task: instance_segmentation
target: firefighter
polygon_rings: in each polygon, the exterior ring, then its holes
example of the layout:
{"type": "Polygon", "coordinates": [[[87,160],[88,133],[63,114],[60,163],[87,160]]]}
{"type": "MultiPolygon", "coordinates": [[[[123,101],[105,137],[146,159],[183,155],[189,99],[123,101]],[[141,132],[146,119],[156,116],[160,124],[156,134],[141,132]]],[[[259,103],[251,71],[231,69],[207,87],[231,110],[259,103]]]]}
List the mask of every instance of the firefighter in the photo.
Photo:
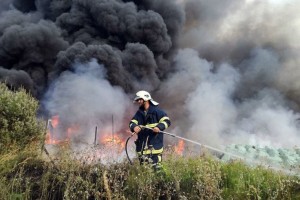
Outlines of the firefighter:
{"type": "Polygon", "coordinates": [[[157,106],[159,103],[153,100],[149,92],[145,91],[138,91],[133,101],[138,104],[139,108],[133,117],[129,124],[130,131],[137,133],[137,139],[135,142],[136,146],[136,150],[140,163],[143,164],[147,163],[152,164],[155,169],[159,169],[161,166],[162,157],[163,149],[163,135],[162,131],[169,127],[171,123],[169,118],[165,112],[157,106]]]}

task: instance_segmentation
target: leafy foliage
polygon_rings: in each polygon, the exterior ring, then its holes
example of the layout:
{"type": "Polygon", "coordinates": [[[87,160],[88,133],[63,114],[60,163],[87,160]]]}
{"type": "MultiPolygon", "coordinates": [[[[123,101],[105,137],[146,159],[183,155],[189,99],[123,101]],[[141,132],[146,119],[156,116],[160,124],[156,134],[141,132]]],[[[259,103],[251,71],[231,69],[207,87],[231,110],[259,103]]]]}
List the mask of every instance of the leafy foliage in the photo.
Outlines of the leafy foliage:
{"type": "Polygon", "coordinates": [[[11,91],[7,88],[5,84],[0,84],[0,153],[9,150],[13,146],[17,146],[22,148],[31,141],[35,138],[37,138],[42,135],[42,130],[41,125],[37,119],[36,114],[38,107],[38,102],[23,89],[16,91],[11,91]]]}
{"type": "Polygon", "coordinates": [[[246,165],[241,162],[236,162],[236,161],[225,165],[222,167],[222,171],[223,195],[227,199],[231,199],[235,198],[240,199],[295,199],[299,198],[299,192],[297,198],[295,192],[294,194],[293,188],[298,190],[299,184],[299,178],[298,180],[280,173],[275,173],[274,171],[268,170],[260,166],[255,168],[246,165]],[[294,188],[295,185],[298,185],[298,186],[294,188]]]}

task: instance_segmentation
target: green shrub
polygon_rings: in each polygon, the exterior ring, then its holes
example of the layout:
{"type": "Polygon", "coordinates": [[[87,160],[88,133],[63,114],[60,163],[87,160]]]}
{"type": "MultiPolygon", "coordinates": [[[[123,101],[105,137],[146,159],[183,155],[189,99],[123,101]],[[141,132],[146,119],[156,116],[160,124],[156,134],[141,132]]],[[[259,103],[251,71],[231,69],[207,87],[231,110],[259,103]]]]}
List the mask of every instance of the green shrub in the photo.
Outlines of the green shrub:
{"type": "Polygon", "coordinates": [[[173,157],[167,160],[165,164],[166,173],[172,177],[175,184],[176,192],[180,198],[195,199],[221,199],[221,190],[220,186],[221,180],[221,174],[220,167],[221,169],[221,164],[215,160],[209,157],[203,156],[194,156],[192,157],[184,157],[180,158],[176,157],[173,157]]]}
{"type": "Polygon", "coordinates": [[[277,200],[286,199],[297,199],[299,194],[299,180],[298,178],[286,175],[278,171],[273,171],[262,166],[252,167],[246,165],[240,161],[236,161],[224,164],[221,169],[222,173],[222,185],[223,191],[222,196],[226,199],[279,199],[277,200]]]}
{"type": "Polygon", "coordinates": [[[23,89],[16,91],[12,91],[7,88],[5,84],[1,83],[0,86],[0,153],[9,150],[14,146],[19,148],[23,148],[26,144],[42,135],[42,127],[40,122],[38,122],[36,115],[38,107],[38,102],[23,89]]]}

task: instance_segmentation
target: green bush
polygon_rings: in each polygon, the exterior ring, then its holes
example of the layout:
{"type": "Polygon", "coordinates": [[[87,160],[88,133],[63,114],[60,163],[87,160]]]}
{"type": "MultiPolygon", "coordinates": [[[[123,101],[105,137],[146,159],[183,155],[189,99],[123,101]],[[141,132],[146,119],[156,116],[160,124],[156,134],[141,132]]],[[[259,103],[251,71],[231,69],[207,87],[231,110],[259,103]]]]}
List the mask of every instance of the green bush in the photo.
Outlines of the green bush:
{"type": "Polygon", "coordinates": [[[42,130],[41,123],[38,122],[36,115],[38,107],[38,102],[30,95],[23,89],[21,89],[18,91],[12,91],[7,88],[5,84],[1,83],[0,86],[0,154],[12,148],[12,146],[16,146],[22,148],[32,140],[37,138],[42,135],[42,130]]]}
{"type": "Polygon", "coordinates": [[[222,173],[223,191],[222,196],[226,199],[291,199],[299,199],[299,178],[294,177],[286,175],[281,172],[272,171],[271,169],[267,169],[261,166],[251,167],[246,165],[240,161],[236,161],[224,164],[221,169],[222,173]]]}

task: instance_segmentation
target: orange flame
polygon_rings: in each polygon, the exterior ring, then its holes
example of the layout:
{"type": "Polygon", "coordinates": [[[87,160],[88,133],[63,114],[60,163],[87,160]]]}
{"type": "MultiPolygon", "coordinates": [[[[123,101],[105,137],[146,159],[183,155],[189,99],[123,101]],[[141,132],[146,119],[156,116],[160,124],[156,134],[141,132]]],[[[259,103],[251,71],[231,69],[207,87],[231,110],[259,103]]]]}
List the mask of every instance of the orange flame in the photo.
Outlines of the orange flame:
{"type": "Polygon", "coordinates": [[[56,115],[52,117],[48,122],[47,130],[45,140],[45,144],[59,144],[68,142],[71,136],[71,134],[77,130],[78,130],[78,127],[71,127],[67,129],[67,137],[64,139],[58,139],[53,135],[53,131],[57,128],[60,122],[59,121],[59,117],[60,116],[56,115]]]}
{"type": "Polygon", "coordinates": [[[67,139],[70,139],[72,134],[73,134],[79,130],[79,127],[77,126],[72,126],[74,127],[69,127],[67,130],[67,139]]]}
{"type": "Polygon", "coordinates": [[[177,154],[182,155],[183,153],[185,144],[183,140],[179,140],[178,143],[174,148],[174,150],[177,154]]]}
{"type": "Polygon", "coordinates": [[[52,127],[55,128],[58,126],[59,122],[59,117],[60,116],[56,115],[52,117],[50,122],[51,122],[52,127]]]}
{"type": "Polygon", "coordinates": [[[125,140],[120,137],[119,135],[115,134],[114,135],[106,136],[100,139],[100,143],[106,145],[118,145],[119,147],[119,149],[124,149],[125,147],[125,140]]]}
{"type": "MultiPolygon", "coordinates": [[[[55,138],[54,132],[57,127],[58,127],[60,123],[59,117],[58,115],[54,115],[48,122],[48,127],[45,139],[45,144],[59,144],[69,142],[71,137],[72,137],[72,134],[77,133],[80,128],[80,127],[75,125],[68,128],[67,127],[66,133],[66,137],[62,139],[59,139],[55,138]]],[[[100,138],[99,141],[102,145],[116,146],[120,147],[117,149],[122,150],[125,148],[125,139],[124,139],[117,133],[116,133],[112,135],[108,134],[103,134],[107,136],[105,136],[100,138]]]]}

